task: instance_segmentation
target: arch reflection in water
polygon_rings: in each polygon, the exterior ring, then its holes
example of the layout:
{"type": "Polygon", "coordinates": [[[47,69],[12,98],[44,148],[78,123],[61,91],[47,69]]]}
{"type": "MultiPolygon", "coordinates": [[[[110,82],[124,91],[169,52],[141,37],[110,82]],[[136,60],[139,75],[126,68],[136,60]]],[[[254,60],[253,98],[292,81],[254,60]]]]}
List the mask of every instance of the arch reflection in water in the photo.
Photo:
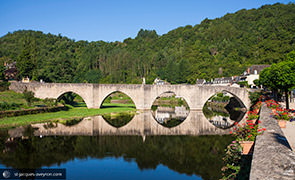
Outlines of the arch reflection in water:
{"type": "Polygon", "coordinates": [[[243,118],[247,110],[245,106],[241,100],[237,97],[230,93],[225,91],[224,91],[217,93],[208,99],[208,100],[203,107],[203,112],[205,116],[209,121],[211,123],[215,126],[219,128],[225,129],[229,128],[233,126],[235,122],[240,122],[243,118]]]}
{"type": "Polygon", "coordinates": [[[103,119],[107,122],[112,126],[118,128],[119,128],[127,124],[134,118],[135,114],[135,112],[117,112],[119,113],[115,112],[117,113],[111,113],[102,115],[103,119]]]}
{"type": "Polygon", "coordinates": [[[157,122],[165,127],[169,127],[169,128],[177,126],[183,122],[187,117],[189,114],[189,107],[186,101],[181,97],[172,92],[165,92],[156,98],[151,108],[151,111],[154,118],[157,122]]]}
{"type": "MultiPolygon", "coordinates": [[[[100,135],[140,135],[142,136],[157,135],[216,135],[229,134],[230,129],[221,129],[216,127],[209,122],[204,115],[202,111],[190,111],[189,115],[184,122],[177,126],[172,128],[167,128],[163,126],[155,120],[150,111],[145,111],[140,113],[136,113],[132,120],[128,123],[122,127],[118,128],[111,125],[101,116],[97,116],[85,118],[77,124],[70,126],[65,125],[67,124],[55,123],[54,122],[52,126],[48,123],[33,124],[31,125],[34,130],[34,136],[45,136],[66,135],[70,136],[81,135],[87,136],[100,135]]],[[[24,131],[24,127],[17,127],[19,128],[9,129],[9,137],[18,137],[25,136],[24,131]]]]}

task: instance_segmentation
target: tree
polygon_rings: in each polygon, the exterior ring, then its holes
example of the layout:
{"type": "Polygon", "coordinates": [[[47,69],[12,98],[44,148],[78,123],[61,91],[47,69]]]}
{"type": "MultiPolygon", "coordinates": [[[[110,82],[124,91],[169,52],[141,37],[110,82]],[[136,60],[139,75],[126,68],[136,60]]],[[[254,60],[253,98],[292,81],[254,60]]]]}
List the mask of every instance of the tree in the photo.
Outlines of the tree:
{"type": "Polygon", "coordinates": [[[101,73],[99,82],[110,83],[141,83],[142,77],[146,77],[148,82],[152,82],[154,77],[160,77],[172,83],[195,83],[197,79],[204,79],[208,80],[219,77],[218,70],[222,66],[223,76],[233,76],[239,74],[252,64],[271,64],[280,62],[286,59],[294,59],[295,55],[294,39],[295,15],[295,3],[275,4],[256,9],[238,11],[213,20],[204,19],[201,24],[176,28],[163,35],[159,35],[153,30],[140,30],[135,38],[128,38],[122,42],[106,42],[100,41],[92,42],[72,40],[64,36],[48,34],[39,31],[21,30],[0,37],[0,57],[9,57],[18,61],[18,66],[22,76],[28,76],[34,79],[42,79],[48,82],[82,82],[88,79],[83,76],[88,72],[87,77],[93,80],[94,75],[91,71],[99,69],[101,73]],[[286,57],[285,53],[294,51],[286,57]],[[24,41],[26,48],[22,45],[24,41]]]}
{"type": "Polygon", "coordinates": [[[3,62],[0,61],[0,80],[4,80],[5,79],[4,76],[5,67],[3,62]]]}
{"type": "Polygon", "coordinates": [[[258,80],[260,79],[256,79],[252,82],[258,87],[262,86],[261,85],[260,81],[258,80]]]}
{"type": "Polygon", "coordinates": [[[101,76],[101,74],[99,70],[100,69],[95,69],[97,70],[91,70],[85,73],[84,77],[85,79],[88,83],[98,83],[101,76]]]}
{"type": "Polygon", "coordinates": [[[291,88],[295,87],[295,62],[291,61],[284,61],[277,64],[273,64],[272,66],[265,69],[261,72],[260,77],[260,81],[262,85],[269,87],[273,90],[275,90],[275,91],[279,89],[285,92],[286,100],[286,108],[289,109],[289,105],[288,94],[291,88]]]}
{"type": "Polygon", "coordinates": [[[22,50],[20,54],[17,59],[17,67],[19,72],[19,76],[22,78],[23,77],[27,77],[32,78],[34,74],[33,73],[35,69],[36,65],[36,52],[35,47],[33,47],[30,39],[26,38],[24,41],[24,45],[22,50]]]}
{"type": "Polygon", "coordinates": [[[35,100],[34,93],[31,91],[27,91],[25,88],[25,91],[23,93],[24,98],[27,102],[28,106],[31,106],[31,103],[35,100]]]}

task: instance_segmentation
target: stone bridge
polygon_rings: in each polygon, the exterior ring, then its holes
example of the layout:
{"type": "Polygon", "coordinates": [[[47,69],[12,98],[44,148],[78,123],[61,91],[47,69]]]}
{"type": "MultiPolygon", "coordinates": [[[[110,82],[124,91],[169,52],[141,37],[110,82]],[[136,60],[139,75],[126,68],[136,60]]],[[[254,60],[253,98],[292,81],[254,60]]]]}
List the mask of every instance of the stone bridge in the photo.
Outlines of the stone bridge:
{"type": "Polygon", "coordinates": [[[202,109],[206,101],[212,96],[218,92],[225,91],[231,94],[236,97],[240,101],[249,109],[250,103],[248,96],[248,92],[246,89],[226,86],[202,86],[182,84],[176,85],[154,85],[132,84],[101,84],[79,83],[31,83],[11,82],[10,89],[18,92],[22,92],[26,89],[35,93],[35,97],[43,99],[48,98],[58,98],[64,94],[68,92],[72,92],[77,94],[82,97],[88,108],[99,108],[104,100],[106,98],[112,93],[118,91],[124,93],[130,97],[133,101],[137,109],[142,110],[146,110],[150,109],[154,101],[157,97],[163,93],[168,92],[174,92],[177,96],[181,96],[185,99],[191,110],[198,110],[202,109]]]}

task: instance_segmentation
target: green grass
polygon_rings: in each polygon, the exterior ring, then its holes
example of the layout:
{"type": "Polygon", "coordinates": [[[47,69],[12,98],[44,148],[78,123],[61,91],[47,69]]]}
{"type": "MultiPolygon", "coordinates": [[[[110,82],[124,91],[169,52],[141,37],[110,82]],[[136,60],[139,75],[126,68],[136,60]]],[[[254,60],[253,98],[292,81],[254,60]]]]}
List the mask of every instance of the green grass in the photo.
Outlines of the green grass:
{"type": "Polygon", "coordinates": [[[123,107],[136,108],[134,104],[129,104],[115,103],[103,103],[102,106],[102,108],[119,107],[123,107]]]}
{"type": "Polygon", "coordinates": [[[9,90],[10,91],[6,91],[0,92],[0,102],[6,102],[11,104],[12,103],[21,104],[20,108],[26,109],[35,108],[35,106],[40,105],[44,105],[44,102],[40,99],[36,98],[34,102],[32,102],[31,106],[28,106],[26,100],[24,99],[24,95],[21,93],[17,93],[13,91],[9,90]]]}
{"type": "Polygon", "coordinates": [[[49,113],[45,113],[30,115],[12,117],[2,118],[0,120],[0,127],[13,127],[17,126],[26,125],[33,123],[45,122],[57,120],[64,120],[76,118],[80,118],[90,116],[92,116],[116,112],[136,111],[136,109],[129,106],[126,106],[126,104],[119,106],[119,104],[107,104],[108,108],[94,109],[88,109],[85,107],[76,107],[68,106],[69,110],[65,111],[53,112],[49,113]]]}
{"type": "Polygon", "coordinates": [[[14,92],[15,91],[2,91],[4,92],[0,92],[0,102],[18,103],[26,104],[26,102],[23,96],[23,94],[14,92]]]}

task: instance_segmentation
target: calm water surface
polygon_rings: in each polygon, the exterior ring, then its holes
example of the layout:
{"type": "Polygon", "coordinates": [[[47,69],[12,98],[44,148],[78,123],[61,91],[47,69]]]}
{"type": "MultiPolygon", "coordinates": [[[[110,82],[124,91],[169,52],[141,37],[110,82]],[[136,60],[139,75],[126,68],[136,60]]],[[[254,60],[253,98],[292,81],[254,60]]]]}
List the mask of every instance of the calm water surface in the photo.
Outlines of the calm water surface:
{"type": "Polygon", "coordinates": [[[34,136],[32,132],[32,128],[27,128],[25,136],[17,138],[10,138],[6,131],[1,131],[1,146],[0,159],[1,167],[20,169],[27,168],[35,169],[44,168],[66,168],[67,174],[67,179],[161,179],[165,178],[174,179],[219,179],[221,175],[220,170],[223,164],[222,159],[225,147],[232,141],[231,136],[221,136],[217,135],[205,136],[148,136],[144,138],[140,136],[50,136],[42,137],[34,136]]]}
{"type": "MultiPolygon", "coordinates": [[[[165,179],[194,179],[215,180],[221,178],[221,170],[223,163],[224,150],[233,139],[228,135],[212,135],[216,134],[223,134],[233,123],[241,120],[245,113],[240,105],[230,99],[227,105],[220,106],[213,101],[206,103],[202,111],[189,111],[185,105],[169,107],[158,105],[153,107],[152,112],[136,114],[113,113],[95,117],[72,121],[66,124],[50,123],[39,124],[7,130],[0,130],[0,168],[29,169],[52,168],[65,168],[67,179],[136,179],[146,179],[150,180],[165,179]]],[[[165,103],[165,99],[157,103],[165,103]]],[[[179,102],[183,102],[178,99],[173,98],[179,102]]]]}

